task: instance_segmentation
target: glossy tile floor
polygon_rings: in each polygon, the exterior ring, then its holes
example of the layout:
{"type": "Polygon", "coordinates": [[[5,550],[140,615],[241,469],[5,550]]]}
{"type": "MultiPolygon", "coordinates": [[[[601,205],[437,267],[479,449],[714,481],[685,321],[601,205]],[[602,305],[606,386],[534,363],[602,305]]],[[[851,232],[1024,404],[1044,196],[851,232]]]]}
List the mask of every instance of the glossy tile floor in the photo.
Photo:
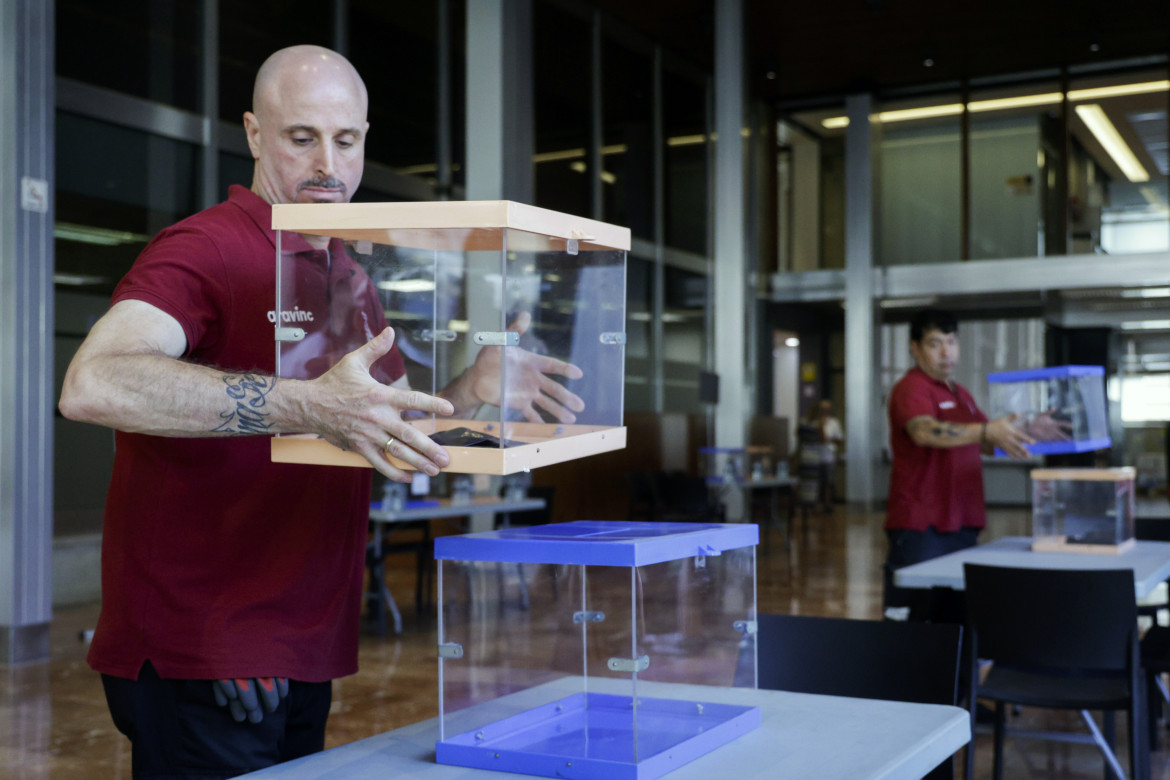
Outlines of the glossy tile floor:
{"type": "MultiPolygon", "coordinates": [[[[57,610],[52,627],[52,656],[49,662],[0,669],[0,778],[63,780],[130,777],[129,743],[113,728],[106,710],[99,678],[84,664],[85,645],[78,635],[95,624],[97,605],[57,610]]],[[[875,619],[880,615],[881,565],[886,551],[880,515],[848,512],[839,507],[834,514],[798,519],[792,544],[786,547],[779,532],[772,532],[759,550],[759,609],[768,612],[875,619]]],[[[390,588],[400,598],[406,627],[401,637],[362,636],[359,674],[336,682],[327,742],[332,747],[437,715],[435,646],[436,637],[434,616],[413,613],[414,568],[412,559],[391,560],[390,588]]],[[[1006,778],[1102,778],[1103,762],[1093,746],[1025,740],[1008,740],[1006,751],[1006,778]]],[[[992,509],[984,542],[1000,536],[1025,534],[1029,525],[1026,511],[992,509]]],[[[1074,715],[1025,709],[1016,721],[1031,728],[1084,730],[1074,715]]],[[[1170,780],[1170,733],[1162,731],[1161,749],[1152,756],[1153,778],[1170,780]]],[[[990,734],[976,737],[977,778],[991,777],[990,734]]],[[[1119,743],[1124,746],[1125,720],[1119,716],[1119,743]]]]}

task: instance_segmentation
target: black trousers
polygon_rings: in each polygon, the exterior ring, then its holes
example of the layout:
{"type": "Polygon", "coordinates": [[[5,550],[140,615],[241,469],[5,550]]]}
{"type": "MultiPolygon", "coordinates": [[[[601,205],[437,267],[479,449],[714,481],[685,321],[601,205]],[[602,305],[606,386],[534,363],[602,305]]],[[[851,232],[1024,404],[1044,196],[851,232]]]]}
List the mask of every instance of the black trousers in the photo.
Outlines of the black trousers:
{"type": "Polygon", "coordinates": [[[136,680],[101,675],[106,698],[115,726],[132,741],[132,769],[134,778],[207,780],[233,777],[322,750],[332,694],[330,682],[308,683],[290,680],[289,695],[272,714],[265,712],[261,723],[235,722],[227,708],[216,704],[211,680],[162,680],[148,661],[136,680]]]}
{"type": "Polygon", "coordinates": [[[917,621],[956,623],[961,625],[965,623],[962,593],[946,588],[923,589],[895,587],[894,572],[898,569],[977,545],[979,529],[966,528],[950,533],[940,533],[931,527],[927,531],[897,530],[886,530],[889,546],[887,561],[884,568],[883,610],[893,607],[910,607],[909,619],[917,621]]]}

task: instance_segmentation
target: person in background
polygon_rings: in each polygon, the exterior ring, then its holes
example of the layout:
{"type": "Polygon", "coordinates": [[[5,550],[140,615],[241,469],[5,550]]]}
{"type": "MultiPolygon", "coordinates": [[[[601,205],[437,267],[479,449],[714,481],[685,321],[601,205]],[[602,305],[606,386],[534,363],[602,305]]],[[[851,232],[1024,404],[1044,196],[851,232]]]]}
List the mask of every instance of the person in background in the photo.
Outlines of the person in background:
{"type": "MultiPolygon", "coordinates": [[[[412,390],[373,285],[336,239],[284,233],[281,250],[296,263],[306,339],[337,360],[318,360],[302,379],[275,378],[275,236],[271,228],[272,203],[348,203],[362,179],[367,122],[367,90],[352,64],[335,52],[315,46],[295,46],[273,53],[259,69],[244,127],[255,163],[251,189],[233,185],[228,200],[160,232],[114,291],[111,308],[94,326],[68,367],[58,407],[67,418],[116,428],[116,455],[103,526],[102,607],[87,661],[100,673],[114,724],[131,740],[134,777],[231,777],[323,749],[333,679],[355,673],[371,483],[370,470],[271,463],[267,433],[309,433],[360,454],[388,480],[410,481],[390,455],[431,476],[449,464],[447,452],[403,417],[466,415],[483,403],[499,403],[500,349],[483,349],[471,367],[436,397],[412,390]]],[[[517,350],[507,354],[511,406],[529,419],[540,410],[570,423],[582,400],[545,374],[580,378],[576,366],[517,350]]]]}
{"type": "Polygon", "coordinates": [[[1025,446],[1034,440],[1014,425],[1015,415],[988,420],[968,391],[953,379],[960,356],[957,319],[949,312],[923,309],[913,317],[910,328],[910,352],[916,364],[896,383],[889,397],[888,410],[893,460],[884,528],[889,544],[884,573],[884,608],[886,616],[897,619],[953,619],[953,605],[943,604],[939,596],[928,591],[896,588],[893,575],[897,569],[975,545],[986,522],[981,454],[991,454],[998,448],[1015,459],[1029,456],[1025,446]]]}
{"type": "Polygon", "coordinates": [[[832,512],[836,500],[835,489],[835,478],[836,466],[840,457],[840,446],[844,439],[843,432],[840,423],[832,414],[832,401],[824,399],[814,406],[815,414],[814,421],[819,431],[821,441],[820,456],[820,507],[823,512],[832,512]]]}

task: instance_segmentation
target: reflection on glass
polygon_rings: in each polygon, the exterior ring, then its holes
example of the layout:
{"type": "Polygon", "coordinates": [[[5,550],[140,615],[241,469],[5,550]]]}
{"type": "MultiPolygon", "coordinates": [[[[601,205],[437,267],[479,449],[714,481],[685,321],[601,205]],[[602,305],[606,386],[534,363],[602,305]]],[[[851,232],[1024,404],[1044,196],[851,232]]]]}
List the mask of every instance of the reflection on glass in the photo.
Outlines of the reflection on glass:
{"type": "Polygon", "coordinates": [[[56,75],[189,110],[198,110],[201,86],[200,61],[201,2],[197,0],[125,0],[115,3],[97,3],[84,0],[58,0],[54,3],[56,28],[56,75]]]}
{"type": "Polygon", "coordinates": [[[195,146],[59,111],[56,115],[56,171],[55,230],[56,274],[60,283],[108,293],[127,270],[153,234],[197,210],[196,174],[200,156],[195,146]]]}
{"type": "Polygon", "coordinates": [[[1069,170],[1069,228],[1073,252],[1100,252],[1110,254],[1166,251],[1170,246],[1170,197],[1168,193],[1167,90],[1170,86],[1164,69],[1153,72],[1073,81],[1068,95],[1073,108],[1069,121],[1073,152],[1069,170]]]}
{"type": "Polygon", "coordinates": [[[534,111],[536,142],[535,169],[535,203],[539,206],[577,215],[591,216],[591,181],[589,143],[591,108],[588,86],[591,82],[591,30],[589,22],[545,2],[533,6],[534,111]]]}
{"type": "Polygon", "coordinates": [[[707,302],[708,276],[668,266],[665,269],[666,303],[662,317],[663,329],[663,357],[664,411],[699,413],[702,409],[698,395],[699,375],[706,365],[705,309],[707,302]]]}
{"type": "Polygon", "coordinates": [[[664,158],[665,240],[667,245],[702,255],[707,255],[708,169],[708,148],[706,126],[706,90],[704,82],[665,69],[663,75],[663,113],[666,142],[664,158]]]}
{"type": "Polygon", "coordinates": [[[349,0],[349,58],[365,81],[369,94],[369,114],[370,130],[366,143],[367,158],[409,174],[434,178],[437,155],[438,14],[434,3],[386,3],[375,0],[349,0]]]}
{"type": "Polygon", "coordinates": [[[653,111],[654,97],[652,64],[649,56],[631,50],[607,37],[603,43],[602,65],[603,101],[603,167],[604,219],[608,222],[629,227],[634,236],[652,240],[654,236],[653,203],[653,111]]]}
{"type": "Polygon", "coordinates": [[[654,410],[651,363],[651,321],[653,309],[653,262],[631,255],[628,259],[627,288],[627,305],[626,396],[628,408],[632,411],[648,412],[654,410]]]}
{"type": "MultiPolygon", "coordinates": [[[[284,47],[301,44],[312,44],[332,48],[334,29],[332,3],[310,3],[298,4],[295,12],[278,12],[268,3],[236,2],[219,14],[219,115],[222,120],[235,124],[241,123],[244,112],[251,110],[253,85],[259,67],[269,55],[284,47]]],[[[362,72],[363,77],[368,78],[369,74],[362,72]]]]}
{"type": "Polygon", "coordinates": [[[778,123],[777,203],[779,226],[777,268],[782,272],[797,272],[844,267],[844,132],[840,129],[827,129],[821,124],[826,117],[840,115],[839,109],[816,112],[802,112],[778,123]]]}
{"type": "MultiPolygon", "coordinates": [[[[878,257],[883,266],[958,260],[961,255],[961,226],[960,222],[961,170],[960,122],[956,116],[945,115],[883,123],[879,150],[881,175],[878,195],[880,219],[878,257]]],[[[912,107],[893,103],[882,110],[905,110],[912,107]]],[[[943,104],[954,101],[942,97],[936,102],[943,104]]]]}

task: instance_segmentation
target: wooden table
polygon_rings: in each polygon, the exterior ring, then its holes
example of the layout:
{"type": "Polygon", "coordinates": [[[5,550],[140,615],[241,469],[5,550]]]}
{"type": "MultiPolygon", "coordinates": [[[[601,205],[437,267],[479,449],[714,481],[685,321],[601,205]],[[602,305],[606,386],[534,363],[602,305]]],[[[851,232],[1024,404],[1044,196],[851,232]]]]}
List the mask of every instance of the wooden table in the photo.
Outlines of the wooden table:
{"type": "MultiPolygon", "coordinates": [[[[463,518],[482,513],[503,514],[505,526],[511,514],[544,509],[547,502],[542,498],[526,498],[518,500],[481,496],[463,502],[440,498],[437,502],[410,502],[401,509],[386,509],[379,503],[372,504],[369,516],[374,532],[373,547],[375,551],[381,550],[384,530],[393,525],[424,520],[450,518],[463,518]]],[[[378,606],[376,617],[378,634],[386,635],[385,616],[387,612],[391,615],[396,636],[402,634],[402,619],[400,611],[385,581],[385,565],[382,555],[375,555],[369,563],[371,590],[367,595],[375,599],[378,606]]]]}
{"type": "Polygon", "coordinates": [[[1118,554],[1090,554],[1080,553],[1034,552],[1030,550],[1031,537],[1005,537],[990,542],[899,569],[894,574],[895,584],[900,587],[913,588],[945,587],[960,590],[964,589],[963,564],[968,563],[1025,568],[1050,569],[1107,569],[1130,568],[1135,574],[1135,596],[1142,599],[1170,576],[1170,542],[1138,541],[1128,551],[1118,554]]]}
{"type": "MultiPolygon", "coordinates": [[[[666,775],[671,780],[703,780],[730,777],[740,780],[772,780],[776,778],[816,778],[820,780],[886,780],[920,778],[970,741],[970,723],[967,711],[953,706],[870,700],[764,690],[638,682],[639,695],[761,707],[762,726],[666,775]]],[[[497,772],[437,764],[434,760],[439,720],[431,719],[247,775],[260,778],[376,780],[405,777],[420,780],[496,780],[508,776],[497,772]]],[[[525,700],[548,701],[547,686],[561,686],[567,694],[581,691],[581,679],[569,677],[478,706],[510,713],[526,707],[525,700]]],[[[614,686],[628,694],[630,685],[622,680],[590,678],[590,691],[614,686]]]]}

